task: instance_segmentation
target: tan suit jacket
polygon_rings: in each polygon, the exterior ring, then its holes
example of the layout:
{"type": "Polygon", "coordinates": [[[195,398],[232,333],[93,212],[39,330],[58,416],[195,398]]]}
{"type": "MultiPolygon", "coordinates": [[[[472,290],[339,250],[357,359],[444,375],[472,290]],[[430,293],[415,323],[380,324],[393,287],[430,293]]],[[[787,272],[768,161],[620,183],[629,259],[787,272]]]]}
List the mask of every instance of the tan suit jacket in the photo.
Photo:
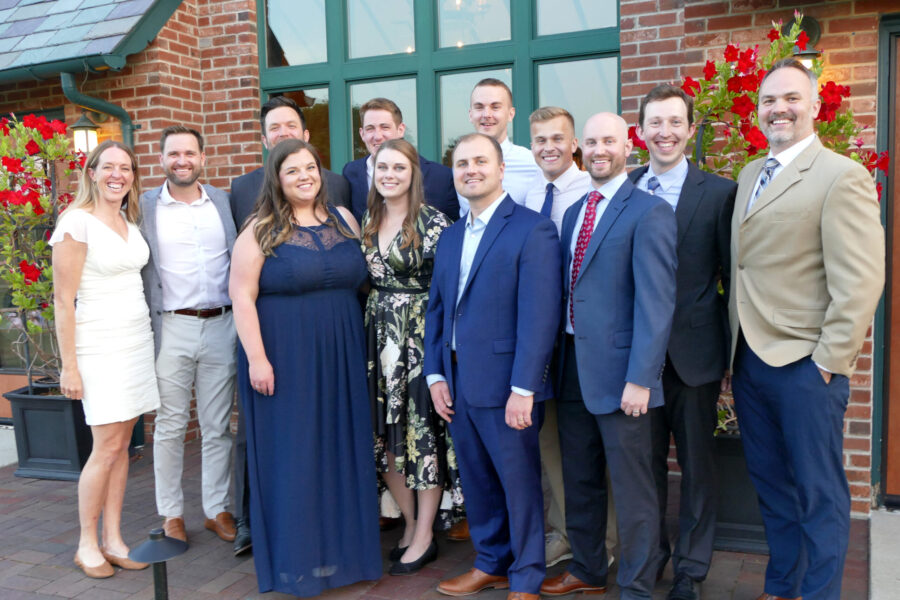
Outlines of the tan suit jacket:
{"type": "Polygon", "coordinates": [[[864,166],[824,148],[817,139],[778,174],[747,212],[749,200],[765,162],[764,157],[747,165],[740,174],[732,226],[731,253],[732,291],[728,308],[732,334],[731,365],[734,359],[739,327],[751,349],[768,365],[781,367],[811,354],[814,361],[829,371],[849,376],[854,372],[856,360],[883,289],[885,273],[885,241],[874,183],[864,166]]]}

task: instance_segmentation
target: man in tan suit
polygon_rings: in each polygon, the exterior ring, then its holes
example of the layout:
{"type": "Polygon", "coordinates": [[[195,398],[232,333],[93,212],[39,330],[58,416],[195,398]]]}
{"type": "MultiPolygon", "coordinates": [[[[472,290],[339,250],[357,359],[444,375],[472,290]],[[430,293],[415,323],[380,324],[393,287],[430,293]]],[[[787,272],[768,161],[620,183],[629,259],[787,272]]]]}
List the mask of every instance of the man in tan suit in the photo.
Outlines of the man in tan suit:
{"type": "Polygon", "coordinates": [[[786,59],[774,64],[761,83],[758,108],[759,123],[771,146],[767,157],[750,163],[741,173],[732,225],[732,290],[729,307],[732,335],[733,389],[749,471],[758,494],[770,551],[763,600],[802,598],[806,600],[838,600],[849,533],[850,496],[842,462],[843,418],[849,395],[849,379],[884,285],[884,236],[873,180],[862,166],[823,147],[815,135],[813,121],[820,107],[816,77],[795,59],[786,59]]]}

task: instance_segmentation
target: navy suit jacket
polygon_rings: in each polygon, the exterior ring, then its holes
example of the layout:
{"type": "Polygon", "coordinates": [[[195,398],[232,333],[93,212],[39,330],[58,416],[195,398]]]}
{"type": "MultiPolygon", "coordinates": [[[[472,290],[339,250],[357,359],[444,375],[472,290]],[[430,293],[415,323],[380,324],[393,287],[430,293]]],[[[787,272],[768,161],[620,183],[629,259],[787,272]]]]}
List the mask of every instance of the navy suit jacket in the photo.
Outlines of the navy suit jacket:
{"type": "MultiPolygon", "coordinates": [[[[239,230],[253,211],[258,196],[262,190],[264,178],[264,168],[260,167],[251,172],[236,178],[232,181],[230,196],[231,209],[235,224],[239,230]]],[[[345,179],[339,175],[329,170],[323,168],[322,173],[329,201],[332,205],[344,207],[350,210],[350,195],[349,188],[345,179]]]]}
{"type": "Polygon", "coordinates": [[[456,397],[451,364],[451,341],[455,323],[458,379],[468,403],[476,407],[504,407],[514,386],[534,391],[535,402],[552,397],[550,363],[561,310],[561,260],[557,231],[551,220],[515,203],[508,195],[503,198],[489,222],[477,249],[465,288],[457,305],[460,263],[466,220],[460,220],[444,231],[437,246],[426,320],[425,345],[425,375],[440,374],[447,379],[452,397],[456,397]]]}
{"type": "MultiPolygon", "coordinates": [[[[624,386],[629,382],[651,389],[649,407],[661,406],[663,402],[661,379],[675,303],[676,241],[677,226],[674,212],[665,201],[639,190],[627,179],[611,200],[596,226],[587,249],[573,290],[576,358],[582,395],[587,409],[594,414],[608,414],[619,410],[624,386]]],[[[564,299],[568,308],[572,240],[577,219],[587,195],[567,209],[564,215],[561,240],[565,274],[564,299]]]]}
{"type": "MultiPolygon", "coordinates": [[[[737,187],[736,182],[704,171],[688,160],[688,171],[675,211],[678,229],[677,240],[678,267],[676,275],[676,303],[668,349],[669,360],[682,381],[689,386],[697,386],[721,379],[726,369],[730,349],[727,307],[727,297],[730,287],[730,255],[731,221],[737,187]],[[720,295],[717,290],[720,278],[726,295],[720,295]]],[[[648,169],[643,166],[631,172],[628,178],[636,184],[648,169]]]]}
{"type": "MultiPolygon", "coordinates": [[[[423,177],[424,190],[426,203],[438,209],[454,221],[459,220],[459,204],[452,176],[452,171],[444,165],[430,161],[419,155],[419,162],[423,177]]],[[[350,186],[351,210],[359,222],[367,207],[367,202],[369,187],[367,180],[366,162],[367,156],[347,163],[343,170],[343,174],[350,186]]]]}

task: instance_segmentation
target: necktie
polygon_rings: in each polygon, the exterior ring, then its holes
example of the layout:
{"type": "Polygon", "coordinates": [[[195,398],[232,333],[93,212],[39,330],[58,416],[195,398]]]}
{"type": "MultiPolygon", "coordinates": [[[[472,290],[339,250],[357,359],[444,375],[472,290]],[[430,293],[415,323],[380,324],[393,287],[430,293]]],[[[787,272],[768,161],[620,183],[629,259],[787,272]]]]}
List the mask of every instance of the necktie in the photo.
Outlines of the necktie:
{"type": "Polygon", "coordinates": [[[554,185],[552,182],[547,184],[546,189],[546,193],[545,198],[540,211],[540,214],[549,218],[551,217],[553,198],[553,193],[554,185]]]}
{"type": "Polygon", "coordinates": [[[772,157],[767,158],[755,193],[747,208],[748,212],[764,190],[771,181],[774,171],[780,164],[778,160],[772,157]]]}
{"type": "Polygon", "coordinates": [[[656,190],[660,188],[660,184],[656,176],[651,176],[647,182],[647,188],[650,194],[654,195],[656,194],[656,190]]]}
{"type": "Polygon", "coordinates": [[[584,258],[585,252],[589,244],[593,232],[597,205],[603,197],[598,191],[592,191],[588,196],[582,225],[577,238],[571,273],[571,278],[569,294],[569,314],[570,322],[574,331],[574,287],[584,258]]]}

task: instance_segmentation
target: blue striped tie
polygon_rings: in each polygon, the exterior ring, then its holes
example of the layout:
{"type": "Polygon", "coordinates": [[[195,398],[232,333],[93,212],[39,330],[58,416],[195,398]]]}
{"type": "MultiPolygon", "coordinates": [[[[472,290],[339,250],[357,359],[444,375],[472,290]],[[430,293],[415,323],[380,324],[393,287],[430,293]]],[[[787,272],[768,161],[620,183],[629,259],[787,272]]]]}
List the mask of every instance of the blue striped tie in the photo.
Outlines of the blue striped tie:
{"type": "Polygon", "coordinates": [[[661,187],[657,177],[652,175],[647,182],[647,188],[650,194],[656,195],[656,191],[661,187]]]}
{"type": "Polygon", "coordinates": [[[769,157],[766,161],[755,193],[747,208],[748,212],[767,186],[772,180],[774,171],[780,164],[778,160],[773,157],[769,157]]]}

